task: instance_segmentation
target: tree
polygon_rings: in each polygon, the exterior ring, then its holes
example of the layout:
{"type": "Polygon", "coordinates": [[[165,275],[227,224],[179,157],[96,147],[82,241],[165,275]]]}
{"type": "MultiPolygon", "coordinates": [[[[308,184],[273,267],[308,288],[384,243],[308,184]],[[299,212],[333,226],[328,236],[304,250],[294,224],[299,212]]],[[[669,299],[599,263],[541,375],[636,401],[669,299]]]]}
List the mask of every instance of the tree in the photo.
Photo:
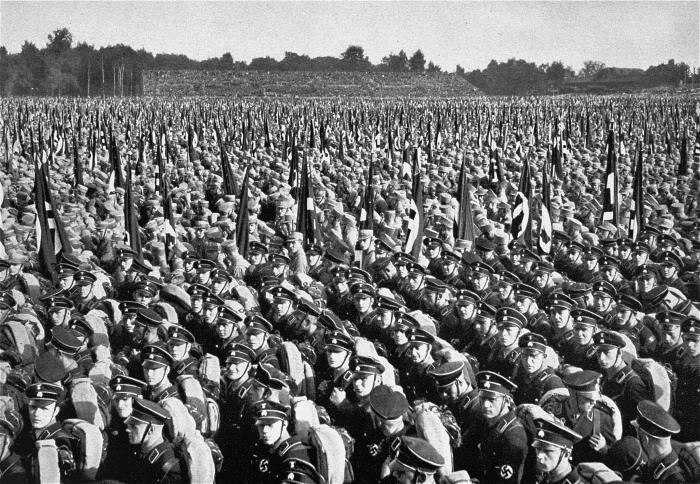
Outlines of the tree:
{"type": "Polygon", "coordinates": [[[438,73],[442,72],[442,69],[437,65],[430,61],[427,68],[427,72],[434,73],[438,73]]]}
{"type": "Polygon", "coordinates": [[[465,70],[461,65],[457,64],[455,72],[458,75],[464,76],[465,74],[465,70]]]}
{"type": "Polygon", "coordinates": [[[341,63],[345,70],[354,71],[362,71],[369,70],[371,67],[369,60],[364,54],[364,50],[361,46],[351,45],[341,54],[341,63]]]}
{"type": "Polygon", "coordinates": [[[221,67],[228,70],[232,69],[234,64],[232,56],[230,52],[227,52],[222,55],[221,60],[221,67]]]}
{"type": "Polygon", "coordinates": [[[411,72],[418,73],[422,73],[425,69],[425,59],[424,55],[420,49],[412,55],[409,61],[409,65],[411,72]]]}
{"type": "Polygon", "coordinates": [[[48,35],[48,39],[47,50],[52,53],[56,54],[60,54],[70,50],[72,43],[72,35],[67,28],[63,27],[64,28],[57,29],[52,33],[48,35]]]}
{"type": "Polygon", "coordinates": [[[605,63],[598,61],[589,60],[584,62],[583,67],[579,72],[579,76],[586,78],[590,78],[592,77],[606,67],[605,63]]]}
{"type": "Polygon", "coordinates": [[[549,65],[544,70],[544,71],[548,81],[556,83],[561,83],[565,78],[574,76],[574,72],[569,66],[565,67],[560,61],[556,61],[549,65]]]}
{"type": "Polygon", "coordinates": [[[392,53],[382,59],[382,65],[384,69],[390,72],[404,72],[408,70],[408,59],[406,54],[404,50],[401,50],[398,55],[392,53]]]}

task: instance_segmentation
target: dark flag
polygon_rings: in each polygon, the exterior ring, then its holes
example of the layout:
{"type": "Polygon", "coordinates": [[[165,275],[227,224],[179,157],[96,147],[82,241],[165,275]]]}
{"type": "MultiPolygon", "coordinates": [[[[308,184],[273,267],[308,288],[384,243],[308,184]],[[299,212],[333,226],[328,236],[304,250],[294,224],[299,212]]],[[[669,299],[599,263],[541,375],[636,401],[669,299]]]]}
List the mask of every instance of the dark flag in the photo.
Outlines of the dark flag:
{"type": "Polygon", "coordinates": [[[361,208],[359,222],[360,220],[360,230],[373,230],[374,208],[374,190],[372,185],[373,181],[373,161],[374,155],[369,163],[368,174],[364,194],[364,199],[361,208]]]}
{"type": "Polygon", "coordinates": [[[132,189],[131,170],[130,162],[127,162],[128,166],[128,176],[125,189],[124,202],[125,231],[128,239],[128,243],[132,250],[134,250],[139,261],[143,261],[142,248],[138,219],[135,207],[132,189]]]}
{"type": "Polygon", "coordinates": [[[527,233],[530,226],[530,207],[531,177],[529,161],[526,156],[523,163],[518,191],[515,198],[512,214],[512,218],[511,233],[514,240],[524,239],[526,241],[530,241],[527,233]]]}
{"type": "Polygon", "coordinates": [[[249,230],[248,202],[249,182],[249,173],[250,165],[246,166],[246,167],[243,179],[238,207],[238,213],[236,219],[236,240],[239,253],[242,257],[247,258],[248,252],[249,230]]]}
{"type": "Polygon", "coordinates": [[[474,229],[473,214],[472,214],[470,185],[467,178],[466,160],[463,158],[458,183],[457,198],[459,205],[456,218],[453,225],[454,235],[455,239],[460,239],[467,240],[473,243],[475,238],[474,229]]]}
{"type": "Polygon", "coordinates": [[[543,168],[542,191],[541,210],[538,243],[538,250],[540,254],[550,254],[552,245],[553,235],[553,226],[550,215],[551,203],[551,195],[549,175],[550,168],[546,162],[543,168]]]}
{"type": "Polygon", "coordinates": [[[614,132],[609,129],[608,142],[608,150],[604,194],[603,199],[601,219],[602,222],[608,221],[617,227],[618,223],[618,189],[617,159],[615,151],[614,132]]]}
{"type": "Polygon", "coordinates": [[[322,243],[322,236],[320,228],[317,222],[315,203],[315,196],[314,189],[307,159],[305,154],[303,162],[301,184],[299,192],[297,220],[297,231],[303,233],[303,241],[304,245],[316,243],[322,243]]]}
{"type": "Polygon", "coordinates": [[[74,171],[74,182],[73,186],[74,188],[78,185],[83,185],[83,170],[79,158],[79,154],[78,145],[75,134],[73,134],[72,142],[73,142],[74,171]]]}
{"type": "Polygon", "coordinates": [[[687,150],[688,150],[687,145],[687,133],[684,129],[681,145],[680,154],[680,159],[677,176],[682,176],[687,175],[688,167],[687,159],[688,155],[687,150]]]}
{"type": "Polygon", "coordinates": [[[409,217],[407,235],[405,248],[405,252],[412,253],[417,260],[420,255],[422,247],[423,231],[423,188],[420,169],[420,163],[419,152],[420,148],[416,148],[414,152],[413,180],[411,202],[409,212],[409,217]]]}
{"type": "Polygon", "coordinates": [[[288,184],[292,187],[298,186],[299,178],[299,153],[298,151],[296,135],[292,133],[291,140],[292,144],[291,151],[290,171],[289,175],[288,184]]]}
{"type": "Polygon", "coordinates": [[[644,191],[643,168],[643,148],[639,144],[636,155],[636,165],[634,174],[633,189],[633,196],[634,206],[629,218],[628,235],[631,240],[636,241],[639,235],[644,228],[643,213],[643,195],[644,191]]]}
{"type": "Polygon", "coordinates": [[[497,150],[489,148],[490,155],[489,172],[489,181],[492,187],[495,187],[501,183],[504,179],[503,168],[501,163],[500,156],[497,150]]]}
{"type": "Polygon", "coordinates": [[[227,153],[224,144],[224,140],[220,133],[218,125],[216,123],[214,129],[215,129],[216,137],[219,141],[219,146],[221,161],[221,167],[224,189],[226,194],[231,195],[236,194],[235,179],[227,153]]]}
{"type": "Polygon", "coordinates": [[[700,131],[697,131],[696,136],[693,155],[694,158],[700,157],[700,131]]]}
{"type": "Polygon", "coordinates": [[[65,231],[63,223],[55,207],[49,187],[47,174],[46,159],[46,154],[43,149],[41,161],[35,160],[35,205],[37,214],[36,219],[36,233],[39,261],[39,270],[45,276],[54,280],[56,256],[61,253],[68,254],[72,252],[72,247],[65,231]]]}

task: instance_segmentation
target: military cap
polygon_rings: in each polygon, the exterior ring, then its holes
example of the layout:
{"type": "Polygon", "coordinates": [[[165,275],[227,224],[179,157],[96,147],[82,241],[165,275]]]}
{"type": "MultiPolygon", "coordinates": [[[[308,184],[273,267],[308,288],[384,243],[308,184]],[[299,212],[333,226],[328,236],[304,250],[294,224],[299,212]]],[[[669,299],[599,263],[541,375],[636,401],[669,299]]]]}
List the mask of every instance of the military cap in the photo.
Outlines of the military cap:
{"type": "Polygon", "coordinates": [[[582,439],[581,435],[565,426],[565,425],[554,419],[535,419],[536,431],[534,437],[533,447],[537,447],[543,444],[550,445],[566,449],[572,449],[574,445],[582,439]]]}
{"type": "Polygon", "coordinates": [[[397,311],[402,307],[401,303],[396,300],[395,299],[382,294],[377,294],[376,299],[376,304],[377,308],[383,309],[389,311],[397,311]]]}
{"type": "Polygon", "coordinates": [[[136,398],[133,402],[133,409],[131,414],[127,419],[127,421],[132,419],[150,425],[165,425],[171,417],[168,411],[159,404],[146,399],[136,398]]]}
{"type": "Polygon", "coordinates": [[[426,273],[426,269],[418,263],[412,263],[414,262],[406,264],[406,268],[409,274],[419,275],[423,275],[423,277],[426,273]]]}
{"type": "Polygon", "coordinates": [[[496,316],[497,310],[496,308],[483,301],[477,301],[475,311],[475,316],[477,319],[488,320],[495,320],[496,316]]]}
{"type": "Polygon", "coordinates": [[[471,303],[474,304],[481,300],[480,296],[474,292],[466,289],[461,289],[456,292],[455,298],[457,305],[463,305],[471,303]]]}
{"type": "Polygon", "coordinates": [[[350,285],[350,291],[353,297],[358,296],[362,296],[375,297],[375,288],[371,284],[364,282],[358,282],[350,285]]]}
{"type": "Polygon", "coordinates": [[[269,292],[273,299],[283,300],[296,301],[297,299],[296,294],[289,289],[283,286],[279,285],[272,288],[269,292]]]}
{"type": "Polygon", "coordinates": [[[337,264],[345,264],[348,262],[344,252],[334,247],[332,247],[324,253],[324,257],[331,262],[337,264]]]}
{"type": "Polygon", "coordinates": [[[418,327],[412,327],[407,330],[406,334],[408,341],[408,345],[417,344],[432,344],[435,340],[434,336],[426,331],[418,327]]]}
{"type": "Polygon", "coordinates": [[[604,255],[603,251],[599,248],[594,246],[586,246],[583,251],[583,256],[584,258],[593,259],[599,259],[604,255]]]}
{"type": "Polygon", "coordinates": [[[56,385],[48,383],[34,383],[28,387],[25,393],[30,403],[33,403],[41,405],[47,405],[52,403],[56,403],[60,400],[61,394],[61,388],[56,385]]]}
{"type": "Polygon", "coordinates": [[[632,471],[636,469],[643,463],[644,453],[640,443],[636,437],[630,436],[623,436],[622,439],[616,441],[610,445],[605,457],[605,463],[613,470],[624,473],[632,471]]]}
{"type": "Polygon", "coordinates": [[[646,225],[642,231],[641,230],[640,235],[644,235],[657,236],[662,235],[662,232],[658,229],[652,226],[648,225],[646,225]]]}
{"type": "Polygon", "coordinates": [[[88,338],[94,334],[94,329],[90,325],[83,315],[79,314],[73,314],[69,319],[67,324],[68,328],[84,338],[88,338]]]}
{"type": "Polygon", "coordinates": [[[669,251],[663,251],[657,260],[657,263],[664,265],[673,265],[679,270],[684,267],[684,263],[682,259],[678,255],[673,252],[669,251]]]}
{"type": "Polygon", "coordinates": [[[661,234],[657,239],[657,245],[660,247],[666,246],[667,247],[677,247],[678,245],[678,240],[676,240],[673,236],[665,234],[661,234]]]}
{"type": "Polygon", "coordinates": [[[427,247],[432,248],[442,247],[443,243],[441,242],[443,241],[438,238],[434,237],[424,237],[423,241],[423,245],[427,247]]]}
{"type": "Polygon", "coordinates": [[[521,253],[521,258],[536,261],[540,261],[541,257],[533,251],[527,247],[523,247],[521,253]]]}
{"type": "Polygon", "coordinates": [[[681,325],[681,330],[685,338],[691,337],[693,339],[700,338],[700,321],[696,318],[691,317],[684,320],[681,325]]]}
{"type": "Polygon", "coordinates": [[[289,417],[289,407],[274,401],[264,400],[255,404],[254,408],[255,422],[257,424],[261,424],[272,423],[278,421],[286,421],[289,417]]]}
{"type": "Polygon", "coordinates": [[[502,307],[497,309],[496,314],[496,320],[498,325],[509,326],[516,326],[521,329],[526,326],[527,320],[525,316],[516,309],[511,307],[502,307]]]}
{"type": "Polygon", "coordinates": [[[249,253],[252,254],[267,254],[269,251],[267,246],[259,242],[255,241],[250,241],[248,246],[249,248],[249,253]]]}
{"type": "Polygon", "coordinates": [[[432,292],[441,293],[449,289],[449,285],[437,278],[433,277],[426,277],[425,284],[425,290],[432,292]]]}
{"type": "Polygon", "coordinates": [[[605,350],[615,348],[620,349],[624,348],[626,344],[624,338],[618,333],[610,331],[601,331],[593,335],[592,342],[596,346],[598,350],[605,350]]]}
{"type": "Polygon", "coordinates": [[[235,342],[228,345],[225,349],[226,358],[226,362],[233,361],[244,361],[250,363],[255,360],[255,353],[253,349],[245,343],[239,342],[235,342]]]}
{"type": "Polygon", "coordinates": [[[194,266],[198,273],[204,273],[212,271],[216,268],[216,264],[214,261],[207,259],[199,259],[195,262],[194,266]]]}
{"type": "Polygon", "coordinates": [[[48,352],[44,352],[37,357],[34,364],[34,373],[37,380],[49,383],[59,383],[66,377],[67,373],[59,357],[52,353],[48,352]]]}
{"type": "Polygon", "coordinates": [[[139,309],[136,314],[136,322],[143,325],[147,327],[156,328],[160,326],[163,322],[163,318],[160,314],[153,310],[149,308],[139,309]]]}
{"type": "Polygon", "coordinates": [[[376,250],[381,250],[387,252],[391,252],[394,248],[385,238],[380,236],[380,237],[374,239],[375,249],[376,250]]]}
{"type": "Polygon", "coordinates": [[[278,252],[278,253],[271,254],[268,258],[268,259],[272,264],[285,265],[289,265],[291,261],[289,257],[286,255],[282,253],[278,252]]]}
{"type": "Polygon", "coordinates": [[[316,318],[320,316],[322,312],[322,309],[318,307],[315,303],[306,299],[300,298],[298,302],[297,309],[302,312],[310,316],[316,317],[316,318]]]}
{"type": "Polygon", "coordinates": [[[119,303],[119,309],[123,314],[127,314],[136,315],[138,311],[144,309],[148,309],[147,305],[134,301],[123,301],[119,303]]]}
{"type": "Polygon", "coordinates": [[[163,343],[160,342],[147,345],[141,350],[141,361],[142,365],[146,365],[148,363],[158,366],[170,366],[174,360],[163,343]]]}
{"type": "Polygon", "coordinates": [[[116,249],[116,254],[115,254],[117,258],[128,259],[132,259],[136,257],[137,256],[136,251],[134,251],[131,247],[125,246],[121,246],[116,249]]]}
{"type": "Polygon", "coordinates": [[[567,242],[571,240],[571,236],[566,232],[561,230],[554,230],[553,233],[553,240],[561,240],[565,242],[567,242]]]}
{"type": "Polygon", "coordinates": [[[518,342],[518,346],[524,351],[535,351],[545,354],[547,347],[547,341],[545,337],[537,333],[528,333],[519,337],[518,342]]]}
{"type": "Polygon", "coordinates": [[[534,264],[532,268],[532,272],[536,274],[539,273],[550,274],[555,270],[554,265],[549,262],[545,261],[539,261],[534,264]]]}
{"type": "Polygon", "coordinates": [[[405,467],[420,473],[429,474],[433,474],[444,465],[444,459],[436,449],[427,441],[416,437],[402,436],[398,448],[398,454],[395,459],[405,467]]]}
{"type": "Polygon", "coordinates": [[[16,438],[22,430],[24,426],[22,417],[20,413],[15,410],[7,408],[0,417],[0,433],[9,434],[11,437],[16,438]]]}
{"type": "Polygon", "coordinates": [[[617,239],[618,246],[621,248],[626,247],[630,249],[634,246],[634,242],[630,239],[625,237],[622,237],[617,239]]]}
{"type": "Polygon", "coordinates": [[[279,482],[282,484],[317,484],[320,482],[325,482],[313,465],[302,459],[292,458],[286,458],[283,464],[283,468],[279,475],[281,480],[279,482]]]}
{"type": "Polygon", "coordinates": [[[82,346],[82,342],[74,331],[62,326],[56,326],[51,331],[51,344],[60,351],[73,356],[82,346]]]}
{"type": "Polygon", "coordinates": [[[600,239],[599,244],[600,242],[601,247],[608,247],[617,246],[618,242],[617,239],[600,239]]]}
{"type": "Polygon", "coordinates": [[[476,261],[469,264],[469,268],[470,272],[475,273],[482,274],[490,276],[494,271],[492,266],[480,261],[476,261]]]}
{"type": "Polygon", "coordinates": [[[220,307],[225,305],[225,301],[218,296],[210,292],[202,294],[203,305],[209,307],[220,307]]]}
{"type": "Polygon", "coordinates": [[[271,323],[259,313],[253,313],[245,318],[244,326],[245,325],[247,331],[260,332],[270,333],[274,329],[271,323]]]}
{"type": "Polygon", "coordinates": [[[71,263],[65,262],[55,263],[54,269],[60,279],[62,277],[72,276],[78,271],[80,270],[79,267],[71,263]]]}
{"type": "Polygon", "coordinates": [[[168,340],[177,341],[184,343],[189,343],[191,344],[195,342],[195,338],[193,334],[182,326],[175,325],[168,327],[168,340]]]}
{"type": "Polygon", "coordinates": [[[665,410],[658,404],[649,400],[642,400],[637,405],[637,415],[636,422],[639,427],[647,433],[657,438],[665,438],[670,437],[679,433],[681,428],[677,421],[665,410]]]}
{"type": "Polygon", "coordinates": [[[635,278],[646,278],[651,277],[658,278],[657,269],[650,264],[643,264],[636,268],[635,273],[635,278]]]}
{"type": "Polygon", "coordinates": [[[506,270],[502,270],[498,272],[500,278],[499,282],[503,283],[514,284],[520,282],[520,278],[514,273],[506,270]]]}
{"type": "Polygon", "coordinates": [[[0,310],[7,309],[11,309],[17,304],[16,301],[10,292],[6,291],[0,291],[0,310]]]}
{"type": "Polygon", "coordinates": [[[76,284],[80,286],[86,285],[90,285],[96,282],[96,276],[89,272],[83,270],[79,270],[74,273],[73,277],[76,284]]]}
{"type": "Polygon", "coordinates": [[[633,244],[631,248],[633,253],[634,252],[645,253],[650,254],[651,250],[648,244],[642,241],[638,241],[634,243],[633,244]]]}
{"type": "Polygon", "coordinates": [[[323,247],[321,244],[317,243],[310,243],[305,245],[305,251],[307,255],[322,255],[324,251],[323,247]]]}
{"type": "Polygon", "coordinates": [[[577,308],[572,311],[571,315],[574,325],[575,326],[579,325],[592,326],[597,326],[600,321],[600,317],[595,313],[589,310],[582,308],[577,308]]]}
{"type": "Polygon", "coordinates": [[[475,248],[486,252],[495,250],[495,243],[489,239],[484,237],[479,237],[475,242],[475,248]]]}
{"type": "Polygon", "coordinates": [[[288,387],[284,373],[269,364],[262,364],[257,367],[254,377],[255,381],[260,385],[279,391],[283,390],[288,387]]]}
{"type": "Polygon", "coordinates": [[[147,387],[146,383],[140,380],[124,375],[117,375],[110,380],[109,385],[114,395],[121,395],[130,396],[136,398],[141,397],[144,389],[147,387]]]}
{"type": "Polygon", "coordinates": [[[517,283],[513,285],[513,293],[514,297],[526,297],[535,300],[539,298],[541,294],[537,289],[527,284],[523,283],[517,283]]]}
{"type": "Polygon", "coordinates": [[[682,314],[682,313],[670,310],[667,310],[656,313],[655,317],[660,326],[665,329],[676,326],[680,326],[682,321],[686,319],[686,315],[682,314]]]}
{"type": "Polygon", "coordinates": [[[500,395],[505,396],[511,396],[512,392],[517,389],[517,385],[507,378],[497,373],[490,371],[479,371],[476,375],[478,389],[483,393],[500,395]]]}
{"type": "Polygon", "coordinates": [[[326,328],[332,330],[343,330],[344,328],[342,321],[331,310],[324,309],[319,317],[318,316],[317,322],[326,328]]]}
{"type": "Polygon", "coordinates": [[[233,276],[225,270],[220,268],[216,268],[211,271],[210,277],[212,281],[224,282],[229,283],[233,280],[233,276]]]}
{"type": "Polygon", "coordinates": [[[569,295],[571,297],[575,299],[578,298],[583,297],[592,291],[592,287],[591,284],[579,282],[574,282],[566,286],[565,290],[569,295]]]}
{"type": "Polygon", "coordinates": [[[600,395],[600,382],[602,375],[595,371],[585,369],[580,371],[568,373],[562,377],[562,381],[568,389],[584,395],[595,396],[600,395]]]}
{"type": "Polygon", "coordinates": [[[354,280],[363,281],[367,283],[371,283],[372,279],[371,275],[366,271],[358,267],[353,266],[348,268],[348,280],[354,280]]]}
{"type": "Polygon", "coordinates": [[[620,264],[619,259],[616,258],[608,255],[605,255],[600,258],[599,259],[599,265],[601,268],[610,267],[619,268],[620,264]]]}
{"type": "Polygon", "coordinates": [[[602,294],[610,298],[614,299],[617,295],[617,290],[613,285],[606,281],[597,281],[592,284],[592,290],[593,294],[602,294]]]}
{"type": "Polygon", "coordinates": [[[396,265],[407,265],[411,263],[415,263],[416,259],[411,254],[403,252],[397,252],[392,255],[392,259],[396,265]]]}
{"type": "Polygon", "coordinates": [[[435,380],[437,387],[442,388],[449,386],[456,381],[459,377],[463,375],[463,371],[465,365],[463,361],[450,361],[444,363],[436,368],[429,370],[428,374],[435,380]]]}
{"type": "Polygon", "coordinates": [[[343,332],[339,330],[334,330],[324,333],[324,338],[325,350],[335,351],[339,350],[343,351],[352,352],[354,351],[355,343],[353,339],[348,336],[343,332]]]}
{"type": "Polygon", "coordinates": [[[379,385],[372,390],[369,397],[369,405],[373,412],[382,420],[393,420],[402,417],[409,409],[409,404],[404,394],[398,391],[394,391],[389,387],[385,385],[379,385]]]}
{"type": "Polygon", "coordinates": [[[354,373],[365,374],[381,374],[385,371],[385,367],[380,361],[373,358],[372,357],[355,355],[351,359],[350,364],[350,368],[354,373]]]}
{"type": "Polygon", "coordinates": [[[68,298],[61,295],[56,295],[47,298],[43,301],[47,309],[72,309],[74,305],[72,301],[68,298]]]}
{"type": "Polygon", "coordinates": [[[341,266],[335,266],[337,267],[333,267],[330,271],[331,276],[336,279],[342,279],[347,280],[349,276],[349,272],[347,267],[341,266]]]}
{"type": "Polygon", "coordinates": [[[583,252],[585,248],[583,244],[575,240],[569,240],[566,242],[566,246],[567,246],[569,250],[571,250],[575,249],[581,252],[583,252]]]}
{"type": "Polygon", "coordinates": [[[394,316],[394,326],[405,331],[411,328],[415,328],[420,327],[419,322],[411,315],[407,313],[397,312],[394,316]]]}
{"type": "Polygon", "coordinates": [[[441,252],[440,257],[443,262],[452,262],[456,264],[458,264],[461,260],[461,255],[456,252],[453,251],[448,249],[445,249],[441,252]]]}
{"type": "Polygon", "coordinates": [[[546,305],[550,310],[554,308],[563,308],[571,310],[577,306],[575,301],[572,298],[561,292],[555,292],[550,295],[547,301],[546,305]]]}
{"type": "Polygon", "coordinates": [[[200,296],[210,293],[210,289],[206,286],[198,283],[193,283],[187,288],[187,292],[191,297],[200,296]]]}
{"type": "Polygon", "coordinates": [[[135,294],[138,292],[144,292],[150,294],[150,298],[158,294],[159,289],[158,286],[151,281],[143,279],[135,283],[132,293],[135,294]]]}
{"type": "Polygon", "coordinates": [[[664,285],[658,285],[647,292],[640,294],[640,298],[643,304],[644,304],[648,307],[656,307],[663,302],[668,294],[669,290],[668,286],[664,285]]]}
{"type": "Polygon", "coordinates": [[[638,299],[631,295],[624,293],[619,293],[616,298],[616,302],[618,307],[623,306],[621,307],[627,308],[634,311],[642,311],[643,307],[642,303],[638,299]]]}

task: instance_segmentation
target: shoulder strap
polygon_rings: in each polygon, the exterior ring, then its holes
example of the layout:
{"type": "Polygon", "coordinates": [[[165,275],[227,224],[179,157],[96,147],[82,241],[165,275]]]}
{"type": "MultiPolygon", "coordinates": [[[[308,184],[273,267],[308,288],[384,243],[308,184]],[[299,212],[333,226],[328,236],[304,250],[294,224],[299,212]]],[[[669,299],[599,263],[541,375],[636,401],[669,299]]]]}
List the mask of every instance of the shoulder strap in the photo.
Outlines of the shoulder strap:
{"type": "Polygon", "coordinates": [[[160,481],[163,482],[164,480],[175,465],[179,463],[179,459],[175,456],[174,456],[169,459],[166,460],[161,466],[161,471],[162,475],[160,481]]]}

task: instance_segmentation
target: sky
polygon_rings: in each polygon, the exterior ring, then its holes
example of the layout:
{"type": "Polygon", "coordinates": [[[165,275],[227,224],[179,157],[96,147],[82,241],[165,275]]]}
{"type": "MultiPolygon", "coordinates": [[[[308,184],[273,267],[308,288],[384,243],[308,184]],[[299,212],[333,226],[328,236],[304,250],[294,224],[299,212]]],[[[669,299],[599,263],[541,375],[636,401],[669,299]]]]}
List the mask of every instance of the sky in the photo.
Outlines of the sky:
{"type": "Polygon", "coordinates": [[[409,56],[420,48],[427,59],[452,72],[458,63],[467,70],[484,69],[492,58],[502,62],[515,56],[538,64],[560,61],[578,71],[586,60],[603,61],[607,66],[645,68],[673,59],[700,68],[700,0],[687,2],[567,1],[546,2],[536,1],[433,1],[386,1],[376,2],[348,1],[305,2],[279,1],[208,2],[202,1],[51,1],[33,2],[0,0],[0,43],[11,53],[18,53],[25,40],[43,48],[51,31],[67,26],[76,42],[84,41],[97,47],[122,43],[156,53],[178,53],[200,60],[230,52],[234,59],[249,62],[252,58],[270,56],[279,60],[289,51],[312,56],[338,56],[350,45],[361,45],[372,63],[379,63],[385,55],[405,50],[409,56]]]}

